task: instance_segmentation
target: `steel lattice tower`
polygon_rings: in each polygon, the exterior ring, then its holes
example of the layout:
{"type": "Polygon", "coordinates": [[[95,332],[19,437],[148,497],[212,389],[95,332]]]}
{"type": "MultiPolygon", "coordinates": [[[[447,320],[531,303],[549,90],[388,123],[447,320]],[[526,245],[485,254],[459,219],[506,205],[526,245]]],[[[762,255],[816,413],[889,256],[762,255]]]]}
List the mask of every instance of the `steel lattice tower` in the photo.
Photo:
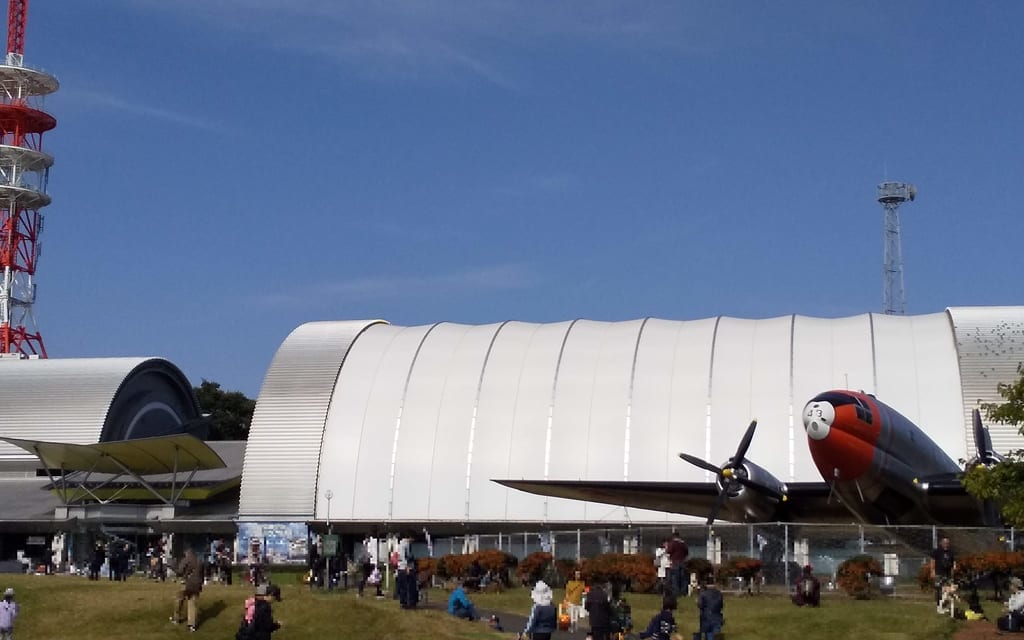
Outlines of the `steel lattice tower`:
{"type": "Polygon", "coordinates": [[[884,239],[883,286],[884,314],[905,315],[905,296],[899,206],[906,201],[913,201],[916,196],[916,188],[911,184],[887,181],[878,185],[878,202],[884,207],[884,239]]]}
{"type": "Polygon", "coordinates": [[[58,82],[52,75],[23,65],[24,41],[28,0],[9,0],[7,55],[0,67],[0,355],[15,354],[22,356],[46,357],[46,350],[33,313],[36,291],[34,277],[40,252],[39,238],[43,227],[43,217],[38,211],[52,201],[46,192],[49,172],[54,158],[42,151],[42,134],[56,126],[56,120],[42,109],[43,97],[57,90],[58,82]]]}

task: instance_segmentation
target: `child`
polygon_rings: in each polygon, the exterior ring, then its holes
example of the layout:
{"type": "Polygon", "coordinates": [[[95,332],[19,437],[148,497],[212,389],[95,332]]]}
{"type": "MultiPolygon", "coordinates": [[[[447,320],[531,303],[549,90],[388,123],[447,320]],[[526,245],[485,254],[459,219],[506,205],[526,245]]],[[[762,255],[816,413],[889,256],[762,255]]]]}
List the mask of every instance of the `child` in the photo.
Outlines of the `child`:
{"type": "Polygon", "coordinates": [[[14,592],[13,588],[7,588],[4,593],[3,600],[0,600],[0,637],[4,640],[9,640],[13,638],[13,630],[14,622],[19,612],[18,604],[14,600],[14,592]]]}
{"type": "Polygon", "coordinates": [[[676,624],[673,613],[677,607],[677,600],[675,595],[668,593],[663,597],[662,610],[652,618],[646,630],[639,634],[641,639],[648,638],[655,640],[670,640],[671,635],[676,632],[676,624]]]}
{"type": "Polygon", "coordinates": [[[700,625],[698,635],[702,633],[706,640],[714,640],[715,634],[720,633],[724,622],[723,610],[724,604],[722,593],[715,585],[713,575],[709,574],[706,579],[698,597],[697,604],[700,611],[700,625]]]}

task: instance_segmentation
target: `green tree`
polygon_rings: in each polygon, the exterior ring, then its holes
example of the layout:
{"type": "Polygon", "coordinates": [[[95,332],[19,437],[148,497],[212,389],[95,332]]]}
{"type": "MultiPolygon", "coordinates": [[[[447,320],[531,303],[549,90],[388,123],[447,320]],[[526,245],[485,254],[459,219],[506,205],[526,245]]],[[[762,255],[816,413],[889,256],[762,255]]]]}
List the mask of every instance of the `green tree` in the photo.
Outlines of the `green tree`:
{"type": "Polygon", "coordinates": [[[247,440],[256,402],[238,391],[226,391],[222,389],[221,384],[203,379],[202,384],[194,389],[202,412],[209,415],[210,428],[208,440],[247,440]]]}
{"type": "MultiPolygon", "coordinates": [[[[979,465],[966,469],[963,478],[963,482],[968,493],[982,500],[990,500],[999,506],[1002,517],[1008,525],[1015,527],[1024,527],[1024,451],[1019,449],[1009,453],[1005,461],[990,467],[979,465]]],[[[1017,367],[1018,379],[1013,383],[1000,383],[997,388],[998,392],[1006,401],[1002,403],[984,405],[987,419],[1017,426],[1024,436],[1024,362],[1017,367]]]]}

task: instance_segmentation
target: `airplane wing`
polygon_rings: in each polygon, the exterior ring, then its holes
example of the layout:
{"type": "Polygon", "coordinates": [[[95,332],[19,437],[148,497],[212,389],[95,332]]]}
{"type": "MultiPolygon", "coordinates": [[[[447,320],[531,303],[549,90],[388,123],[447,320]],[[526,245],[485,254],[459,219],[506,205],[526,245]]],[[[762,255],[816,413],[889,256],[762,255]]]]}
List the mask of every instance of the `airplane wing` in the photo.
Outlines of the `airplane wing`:
{"type": "MultiPolygon", "coordinates": [[[[703,518],[707,517],[718,495],[718,486],[714,483],[684,482],[521,480],[520,480],[493,480],[505,486],[538,495],[587,501],[620,506],[684,514],[703,518]]],[[[788,483],[787,501],[778,504],[774,516],[767,521],[804,521],[849,523],[854,519],[834,495],[830,496],[829,486],[825,482],[788,483]]],[[[749,520],[738,507],[727,500],[718,516],[722,520],[744,522],[749,520]]]]}

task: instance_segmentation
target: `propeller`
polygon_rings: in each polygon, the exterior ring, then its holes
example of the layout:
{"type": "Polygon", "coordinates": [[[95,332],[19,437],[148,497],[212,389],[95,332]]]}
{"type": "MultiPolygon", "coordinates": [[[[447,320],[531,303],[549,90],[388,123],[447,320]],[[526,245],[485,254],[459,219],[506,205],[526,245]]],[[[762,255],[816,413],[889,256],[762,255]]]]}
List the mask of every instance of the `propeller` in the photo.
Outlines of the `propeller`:
{"type": "Polygon", "coordinates": [[[775,489],[750,480],[744,463],[746,454],[751,444],[757,424],[757,420],[752,420],[745,432],[737,448],[735,455],[730,458],[723,467],[719,467],[700,458],[686,453],[679,453],[680,458],[697,467],[716,474],[718,480],[719,492],[707,520],[707,525],[711,526],[716,519],[723,505],[728,498],[737,494],[741,485],[779,500],[785,500],[785,496],[775,489]]]}
{"type": "Polygon", "coordinates": [[[1004,461],[1004,457],[994,452],[989,431],[984,427],[979,409],[973,409],[973,435],[976,453],[975,458],[971,461],[972,465],[982,464],[987,466],[1004,461]]]}

